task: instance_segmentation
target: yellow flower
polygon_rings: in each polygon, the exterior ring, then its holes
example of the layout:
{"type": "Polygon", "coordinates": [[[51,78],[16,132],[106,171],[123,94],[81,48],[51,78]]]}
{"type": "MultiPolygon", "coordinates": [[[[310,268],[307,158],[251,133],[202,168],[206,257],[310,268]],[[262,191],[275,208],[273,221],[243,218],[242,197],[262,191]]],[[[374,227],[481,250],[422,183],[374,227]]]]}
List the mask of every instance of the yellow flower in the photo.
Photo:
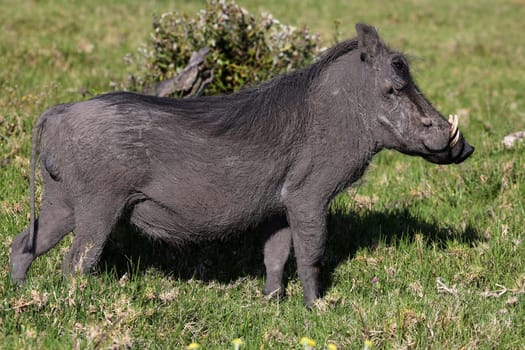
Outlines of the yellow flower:
{"type": "Polygon", "coordinates": [[[242,345],[244,345],[244,341],[240,338],[236,338],[232,340],[232,344],[234,345],[234,350],[239,350],[242,345]]]}
{"type": "Polygon", "coordinates": [[[364,350],[368,350],[372,349],[373,345],[373,342],[372,341],[367,339],[367,340],[364,341],[364,350]]]}
{"type": "Polygon", "coordinates": [[[337,350],[337,346],[333,343],[328,343],[327,345],[327,349],[330,350],[337,350]]]}
{"type": "Polygon", "coordinates": [[[196,343],[197,342],[193,342],[187,346],[187,349],[190,350],[195,349],[199,349],[201,348],[200,344],[196,343]]]}
{"type": "Polygon", "coordinates": [[[302,337],[299,342],[302,346],[303,345],[305,350],[309,350],[314,349],[312,348],[316,346],[316,341],[310,338],[306,337],[302,337]]]}

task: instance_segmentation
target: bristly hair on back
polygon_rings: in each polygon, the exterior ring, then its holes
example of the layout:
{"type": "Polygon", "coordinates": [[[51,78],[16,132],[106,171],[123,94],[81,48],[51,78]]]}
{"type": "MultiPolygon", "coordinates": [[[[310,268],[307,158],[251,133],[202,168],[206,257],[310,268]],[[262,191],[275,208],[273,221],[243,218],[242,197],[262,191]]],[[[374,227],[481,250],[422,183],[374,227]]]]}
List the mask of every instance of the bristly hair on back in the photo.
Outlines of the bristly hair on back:
{"type": "Polygon", "coordinates": [[[351,39],[342,42],[327,50],[315,63],[301,70],[281,75],[260,84],[242,89],[236,93],[208,98],[198,98],[205,106],[208,101],[214,107],[205,118],[189,116],[196,127],[210,128],[214,135],[228,135],[232,137],[248,137],[271,142],[299,134],[308,121],[308,94],[313,82],[324,70],[340,57],[358,48],[358,39],[351,39]]]}
{"type": "Polygon", "coordinates": [[[340,57],[358,48],[358,42],[356,38],[343,41],[330,48],[323,53],[318,61],[311,66],[307,68],[315,71],[315,75],[317,75],[321,72],[328,66],[340,57]]]}
{"type": "Polygon", "coordinates": [[[356,38],[341,42],[329,49],[313,64],[300,70],[278,76],[260,84],[242,89],[232,94],[178,99],[163,98],[127,93],[112,93],[100,96],[108,104],[131,109],[135,106],[147,104],[150,110],[154,109],[174,115],[173,120],[206,133],[214,137],[225,137],[231,139],[249,139],[262,142],[284,142],[302,134],[301,132],[309,122],[309,112],[308,95],[315,79],[328,67],[340,57],[354,50],[359,46],[356,38]]]}

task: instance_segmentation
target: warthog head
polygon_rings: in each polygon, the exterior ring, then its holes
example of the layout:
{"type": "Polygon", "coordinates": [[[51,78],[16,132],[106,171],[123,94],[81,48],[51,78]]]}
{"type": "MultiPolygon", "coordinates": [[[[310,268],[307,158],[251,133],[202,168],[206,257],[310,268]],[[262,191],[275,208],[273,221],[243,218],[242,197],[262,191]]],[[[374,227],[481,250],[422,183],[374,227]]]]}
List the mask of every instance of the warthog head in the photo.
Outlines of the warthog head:
{"type": "Polygon", "coordinates": [[[475,149],[466,142],[458,127],[458,117],[452,114],[447,120],[439,113],[424,96],[412,79],[407,59],[400,53],[391,50],[381,41],[374,27],[362,24],[356,24],[359,59],[365,67],[358,82],[360,99],[367,106],[363,106],[366,110],[371,111],[373,116],[370,127],[375,139],[381,142],[381,147],[393,149],[409,155],[418,155],[431,162],[441,164],[460,163],[470,156],[475,149]]]}

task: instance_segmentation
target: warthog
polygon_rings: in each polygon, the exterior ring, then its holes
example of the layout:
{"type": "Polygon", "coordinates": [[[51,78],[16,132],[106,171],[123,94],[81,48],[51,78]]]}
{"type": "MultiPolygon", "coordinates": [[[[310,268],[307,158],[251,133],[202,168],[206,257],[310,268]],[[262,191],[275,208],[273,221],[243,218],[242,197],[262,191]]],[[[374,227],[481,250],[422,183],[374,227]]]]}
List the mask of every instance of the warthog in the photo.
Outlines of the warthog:
{"type": "Polygon", "coordinates": [[[30,178],[31,224],[13,240],[11,251],[11,277],[14,282],[22,283],[33,260],[53,247],[68,233],[75,231],[74,240],[62,268],[64,275],[90,272],[99,259],[105,244],[120,219],[130,223],[148,236],[175,244],[224,238],[258,226],[267,236],[264,247],[266,274],[265,295],[283,292],[282,274],[293,243],[305,304],[311,305],[319,296],[319,275],[326,237],[326,208],[332,198],[362,176],[373,156],[383,149],[393,149],[440,164],[461,163],[474,151],[459,131],[456,118],[447,121],[426,99],[412,80],[406,57],[383,44],[373,26],[356,24],[357,38],[340,43],[330,49],[315,63],[304,69],[228,95],[187,99],[169,99],[122,92],[105,94],[86,101],[53,107],[42,115],[34,128],[30,178]],[[44,189],[39,219],[35,219],[35,165],[38,142],[44,189]]]}

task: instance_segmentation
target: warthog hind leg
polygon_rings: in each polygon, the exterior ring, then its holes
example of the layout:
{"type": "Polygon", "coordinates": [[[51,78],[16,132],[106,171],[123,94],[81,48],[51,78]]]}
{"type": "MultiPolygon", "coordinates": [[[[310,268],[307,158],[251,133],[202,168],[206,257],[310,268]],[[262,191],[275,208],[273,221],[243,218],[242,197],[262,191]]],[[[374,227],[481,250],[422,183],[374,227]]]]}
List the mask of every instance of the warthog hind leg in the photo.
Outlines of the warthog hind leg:
{"type": "Polygon", "coordinates": [[[114,198],[108,199],[109,195],[105,198],[92,198],[88,201],[84,202],[81,208],[75,208],[75,237],[72,245],[66,257],[63,262],[62,269],[64,277],[80,273],[90,273],[98,262],[107,241],[120,216],[124,204],[127,200],[120,198],[114,198]]]}
{"type": "Polygon", "coordinates": [[[263,293],[267,296],[280,296],[284,294],[283,274],[285,266],[289,256],[292,241],[290,228],[288,226],[285,220],[278,220],[269,223],[264,228],[267,234],[269,235],[264,245],[264,262],[266,270],[266,281],[263,293]]]}
{"type": "Polygon", "coordinates": [[[14,238],[11,246],[10,265],[10,274],[13,282],[19,284],[23,284],[27,271],[34,259],[45,253],[52,248],[69,233],[74,230],[74,217],[73,210],[67,204],[62,192],[59,188],[59,183],[48,182],[48,186],[45,191],[43,197],[42,205],[39,217],[35,222],[35,240],[33,243],[33,249],[28,249],[29,227],[28,227],[14,238]]]}

